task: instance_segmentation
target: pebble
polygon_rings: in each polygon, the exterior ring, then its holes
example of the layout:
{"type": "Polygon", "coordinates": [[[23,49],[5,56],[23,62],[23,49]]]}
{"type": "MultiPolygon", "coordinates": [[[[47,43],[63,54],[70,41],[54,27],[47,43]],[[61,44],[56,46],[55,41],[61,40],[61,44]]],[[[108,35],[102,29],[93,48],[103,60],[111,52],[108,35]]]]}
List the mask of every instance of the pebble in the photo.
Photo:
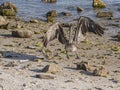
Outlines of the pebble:
{"type": "Polygon", "coordinates": [[[46,74],[38,74],[34,77],[42,79],[54,79],[54,76],[53,76],[46,74]]]}
{"type": "Polygon", "coordinates": [[[55,74],[59,73],[61,71],[58,65],[53,63],[52,64],[46,65],[42,70],[42,72],[55,74]]]}

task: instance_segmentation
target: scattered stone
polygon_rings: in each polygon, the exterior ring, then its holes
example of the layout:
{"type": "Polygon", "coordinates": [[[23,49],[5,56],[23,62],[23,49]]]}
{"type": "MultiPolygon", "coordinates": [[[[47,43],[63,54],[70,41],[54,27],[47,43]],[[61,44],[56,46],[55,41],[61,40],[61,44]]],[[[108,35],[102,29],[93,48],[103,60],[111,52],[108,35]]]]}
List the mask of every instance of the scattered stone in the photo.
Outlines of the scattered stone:
{"type": "Polygon", "coordinates": [[[42,0],[43,2],[48,3],[54,3],[58,1],[56,0],[42,0]]]}
{"type": "Polygon", "coordinates": [[[103,17],[113,17],[113,12],[100,12],[102,11],[98,12],[96,16],[100,18],[103,17]]]}
{"type": "Polygon", "coordinates": [[[17,23],[15,27],[15,28],[19,28],[18,29],[23,27],[21,25],[17,23]]]}
{"type": "Polygon", "coordinates": [[[26,70],[28,70],[31,65],[32,64],[26,64],[28,65],[23,65],[25,66],[21,67],[21,69],[26,70]]]}
{"type": "Polygon", "coordinates": [[[7,22],[2,15],[1,17],[0,15],[0,26],[3,25],[7,24],[7,22]]]}
{"type": "Polygon", "coordinates": [[[30,20],[31,23],[38,23],[39,21],[35,19],[30,20]]]}
{"type": "Polygon", "coordinates": [[[43,61],[40,59],[36,59],[32,61],[40,63],[43,61]]]}
{"type": "Polygon", "coordinates": [[[58,15],[57,11],[56,10],[52,10],[52,11],[47,12],[46,16],[57,17],[58,15]]]}
{"type": "Polygon", "coordinates": [[[84,61],[76,63],[77,66],[76,69],[79,70],[91,71],[91,67],[89,66],[88,62],[82,62],[84,61]]]}
{"type": "Polygon", "coordinates": [[[80,12],[84,10],[83,8],[79,7],[77,7],[77,11],[80,12]]]}
{"type": "Polygon", "coordinates": [[[120,46],[112,46],[111,49],[112,51],[116,52],[120,52],[120,46]]]}
{"type": "Polygon", "coordinates": [[[47,22],[54,22],[56,20],[55,17],[48,16],[47,18],[47,22]]]}
{"type": "Polygon", "coordinates": [[[60,72],[60,68],[56,65],[58,64],[51,63],[53,64],[50,64],[46,66],[42,69],[42,72],[55,74],[60,72]]]}
{"type": "Polygon", "coordinates": [[[9,22],[8,24],[7,22],[2,15],[1,17],[0,15],[0,28],[3,29],[8,29],[9,22]]]}
{"type": "Polygon", "coordinates": [[[65,16],[72,16],[72,14],[68,12],[62,12],[61,14],[65,16]]]}
{"type": "Polygon", "coordinates": [[[74,84],[74,81],[72,80],[67,80],[64,82],[68,83],[69,82],[73,82],[74,84]]]}
{"type": "Polygon", "coordinates": [[[27,49],[36,49],[36,47],[32,46],[26,46],[27,49]]]}
{"type": "Polygon", "coordinates": [[[106,76],[110,73],[106,70],[105,69],[104,67],[100,67],[100,68],[94,70],[93,73],[96,77],[97,76],[108,77],[106,76]]]}
{"type": "Polygon", "coordinates": [[[12,31],[12,36],[15,37],[24,38],[28,38],[32,37],[33,33],[32,31],[26,30],[15,30],[17,31],[12,31]]]}
{"type": "Polygon", "coordinates": [[[105,8],[106,6],[106,4],[101,0],[93,0],[93,7],[96,8],[105,8]]]}
{"type": "Polygon", "coordinates": [[[118,8],[118,11],[120,11],[120,8],[118,8]]]}
{"type": "Polygon", "coordinates": [[[17,7],[13,4],[10,2],[6,2],[0,5],[0,14],[3,16],[16,16],[16,14],[18,11],[17,7]]]}
{"type": "Polygon", "coordinates": [[[56,10],[51,10],[53,11],[49,11],[46,15],[47,17],[47,21],[50,22],[54,22],[55,20],[55,16],[56,18],[58,14],[56,10]]]}
{"type": "Polygon", "coordinates": [[[7,64],[3,66],[7,67],[14,67],[18,65],[13,61],[11,62],[10,62],[7,64]]]}
{"type": "Polygon", "coordinates": [[[34,77],[38,78],[43,79],[54,79],[54,76],[43,74],[38,74],[34,77]]]}

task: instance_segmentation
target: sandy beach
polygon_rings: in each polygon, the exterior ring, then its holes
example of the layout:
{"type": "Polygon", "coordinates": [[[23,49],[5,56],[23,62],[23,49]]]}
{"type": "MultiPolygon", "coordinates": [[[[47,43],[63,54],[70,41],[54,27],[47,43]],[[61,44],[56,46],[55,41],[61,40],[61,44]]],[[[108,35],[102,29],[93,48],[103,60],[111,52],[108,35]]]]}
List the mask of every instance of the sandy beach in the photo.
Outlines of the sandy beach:
{"type": "MultiPolygon", "coordinates": [[[[110,33],[118,30],[119,30],[119,28],[115,26],[111,26],[108,30],[105,30],[105,34],[101,37],[93,34],[91,33],[88,34],[88,42],[84,42],[80,43],[77,45],[79,54],[81,58],[79,59],[75,59],[75,57],[74,53],[71,53],[71,57],[69,60],[66,58],[64,46],[56,40],[50,42],[47,48],[47,49],[42,47],[42,40],[43,36],[48,29],[51,24],[43,21],[40,21],[36,23],[27,22],[21,19],[16,22],[22,27],[18,28],[14,28],[15,25],[16,27],[16,23],[15,19],[7,19],[7,23],[8,21],[13,28],[11,28],[7,30],[5,29],[1,29],[0,40],[0,55],[1,53],[0,60],[0,90],[120,90],[120,52],[119,48],[120,46],[120,42],[113,36],[116,36],[116,33],[110,33]],[[12,31],[13,30],[29,30],[33,32],[34,32],[33,36],[29,38],[21,38],[13,37],[11,33],[12,31]],[[50,64],[54,64],[58,67],[54,67],[52,68],[58,71],[54,73],[46,72],[42,72],[43,68],[47,65],[52,65],[50,64]],[[77,67],[76,63],[80,63],[81,62],[87,62],[87,66],[88,70],[77,70],[77,67]],[[104,68],[101,74],[98,75],[98,76],[93,73],[95,69],[97,69],[102,68],[100,67],[104,68]],[[43,49],[46,50],[46,53],[48,57],[45,56],[42,51],[43,49]]],[[[119,19],[112,20],[104,19],[106,20],[99,19],[101,20],[95,20],[99,23],[104,27],[109,27],[108,21],[109,22],[114,23],[114,22],[119,19]]],[[[64,29],[67,31],[67,28],[64,29]]]]}

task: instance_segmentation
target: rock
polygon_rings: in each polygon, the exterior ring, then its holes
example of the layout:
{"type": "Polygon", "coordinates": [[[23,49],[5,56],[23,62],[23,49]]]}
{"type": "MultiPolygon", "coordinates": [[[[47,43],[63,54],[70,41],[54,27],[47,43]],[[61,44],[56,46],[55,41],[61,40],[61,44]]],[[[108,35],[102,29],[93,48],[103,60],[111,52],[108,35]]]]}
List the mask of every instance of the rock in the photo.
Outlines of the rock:
{"type": "Polygon", "coordinates": [[[35,51],[36,47],[32,46],[26,46],[27,49],[34,49],[35,51]]]}
{"type": "Polygon", "coordinates": [[[28,38],[32,37],[33,33],[32,31],[26,30],[15,30],[17,31],[12,31],[12,36],[15,37],[24,38],[28,38]]]}
{"type": "Polygon", "coordinates": [[[111,12],[98,12],[96,16],[100,18],[101,17],[113,17],[113,13],[111,12]]]}
{"type": "Polygon", "coordinates": [[[105,8],[106,6],[106,4],[101,0],[93,0],[93,7],[96,8],[105,8]]]}
{"type": "Polygon", "coordinates": [[[50,11],[46,14],[47,16],[56,17],[58,16],[58,14],[56,10],[51,10],[53,11],[50,11]]]}
{"type": "Polygon", "coordinates": [[[111,50],[115,52],[120,52],[120,46],[111,46],[111,50]]]}
{"type": "Polygon", "coordinates": [[[60,72],[60,68],[55,64],[54,63],[50,64],[46,66],[42,69],[42,72],[50,73],[55,74],[60,72]]]}
{"type": "Polygon", "coordinates": [[[30,20],[31,23],[38,23],[39,21],[35,19],[30,20]]]}
{"type": "Polygon", "coordinates": [[[16,14],[18,11],[17,7],[13,4],[10,2],[6,2],[0,5],[0,14],[3,16],[16,16],[16,14]]]}
{"type": "Polygon", "coordinates": [[[14,67],[18,65],[13,61],[14,62],[10,62],[7,64],[3,66],[7,67],[14,67]]]}
{"type": "Polygon", "coordinates": [[[44,60],[41,59],[36,59],[32,61],[40,63],[44,60]]]}
{"type": "Polygon", "coordinates": [[[47,18],[47,22],[53,22],[57,19],[54,17],[48,16],[47,18]]]}
{"type": "Polygon", "coordinates": [[[50,22],[54,22],[55,20],[55,16],[56,18],[58,14],[56,10],[51,10],[53,11],[49,11],[46,15],[47,17],[47,21],[50,22]]]}
{"type": "Polygon", "coordinates": [[[88,62],[82,62],[84,61],[76,63],[76,67],[77,65],[76,69],[79,70],[91,71],[91,68],[88,64],[88,62]]]}
{"type": "Polygon", "coordinates": [[[8,29],[9,22],[8,24],[7,22],[2,15],[1,17],[0,15],[0,29],[8,29]]]}
{"type": "Polygon", "coordinates": [[[7,24],[7,23],[3,16],[0,16],[0,26],[3,25],[7,24]]]}
{"type": "Polygon", "coordinates": [[[93,73],[96,77],[97,76],[108,77],[106,76],[110,73],[107,71],[106,71],[104,67],[100,67],[100,68],[94,70],[93,73]]]}
{"type": "Polygon", "coordinates": [[[84,10],[83,8],[79,7],[77,7],[77,11],[80,12],[84,10]]]}
{"type": "Polygon", "coordinates": [[[43,79],[54,79],[54,76],[43,74],[38,74],[34,77],[38,78],[43,79]]]}
{"type": "Polygon", "coordinates": [[[43,2],[48,3],[54,3],[58,1],[56,0],[42,0],[43,2]]]}
{"type": "Polygon", "coordinates": [[[120,8],[118,8],[118,11],[120,11],[120,8]]]}
{"type": "Polygon", "coordinates": [[[61,14],[65,16],[72,16],[72,14],[68,12],[62,12],[61,14]]]}

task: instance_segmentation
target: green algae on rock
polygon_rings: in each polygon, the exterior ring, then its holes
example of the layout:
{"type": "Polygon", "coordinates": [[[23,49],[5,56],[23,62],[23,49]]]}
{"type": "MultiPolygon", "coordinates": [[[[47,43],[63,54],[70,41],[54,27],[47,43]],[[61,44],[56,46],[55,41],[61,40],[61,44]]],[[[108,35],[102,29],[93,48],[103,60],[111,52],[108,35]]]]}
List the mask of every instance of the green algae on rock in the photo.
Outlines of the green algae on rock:
{"type": "Polygon", "coordinates": [[[105,8],[106,6],[106,4],[101,0],[93,0],[93,7],[96,8],[105,8]]]}

